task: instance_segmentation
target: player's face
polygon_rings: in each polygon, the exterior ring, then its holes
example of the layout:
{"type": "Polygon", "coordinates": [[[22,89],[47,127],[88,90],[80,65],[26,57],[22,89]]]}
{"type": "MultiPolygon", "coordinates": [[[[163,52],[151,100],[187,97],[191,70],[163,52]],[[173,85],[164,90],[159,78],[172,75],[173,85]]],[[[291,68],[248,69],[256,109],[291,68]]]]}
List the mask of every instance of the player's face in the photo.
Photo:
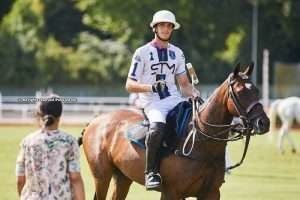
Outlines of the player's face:
{"type": "Polygon", "coordinates": [[[161,22],[156,25],[156,33],[159,37],[161,40],[165,41],[169,41],[174,28],[174,25],[172,23],[166,22],[161,22]]]}

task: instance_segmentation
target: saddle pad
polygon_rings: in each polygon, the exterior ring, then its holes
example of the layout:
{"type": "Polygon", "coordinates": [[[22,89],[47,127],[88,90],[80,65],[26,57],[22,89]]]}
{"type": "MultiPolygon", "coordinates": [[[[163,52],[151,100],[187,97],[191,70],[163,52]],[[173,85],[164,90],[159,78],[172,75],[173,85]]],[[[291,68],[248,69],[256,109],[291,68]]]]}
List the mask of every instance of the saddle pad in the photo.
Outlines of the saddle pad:
{"type": "Polygon", "coordinates": [[[148,126],[143,125],[143,123],[141,122],[138,123],[133,125],[128,128],[125,134],[125,137],[129,139],[132,142],[140,147],[145,149],[145,143],[146,133],[148,132],[149,128],[148,126]]]}
{"type": "Polygon", "coordinates": [[[166,121],[167,123],[167,130],[172,130],[173,134],[175,132],[177,137],[180,138],[185,137],[187,133],[187,128],[189,123],[191,119],[192,113],[192,105],[191,103],[187,101],[182,101],[184,102],[181,102],[177,105],[168,113],[166,121]]]}
{"type": "MultiPolygon", "coordinates": [[[[167,117],[166,131],[163,144],[164,147],[174,147],[174,144],[180,139],[184,137],[186,137],[188,124],[190,120],[192,113],[192,108],[190,103],[185,101],[180,103],[175,107],[175,108],[170,111],[167,117]]],[[[145,139],[146,135],[149,130],[149,126],[145,125],[146,124],[141,121],[136,124],[133,125],[128,128],[125,134],[125,137],[142,148],[145,148],[145,139]]]]}

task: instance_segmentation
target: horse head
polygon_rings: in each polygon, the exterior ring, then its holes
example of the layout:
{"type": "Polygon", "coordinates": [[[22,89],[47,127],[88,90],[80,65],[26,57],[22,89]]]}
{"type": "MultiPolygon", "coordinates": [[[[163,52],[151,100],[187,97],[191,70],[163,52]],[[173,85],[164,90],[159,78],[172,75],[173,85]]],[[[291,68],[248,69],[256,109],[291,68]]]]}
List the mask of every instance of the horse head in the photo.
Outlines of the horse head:
{"type": "Polygon", "coordinates": [[[229,97],[227,103],[227,108],[230,113],[234,116],[239,117],[243,120],[243,122],[247,124],[254,134],[263,134],[269,132],[270,121],[265,112],[262,105],[259,101],[259,91],[257,87],[253,83],[251,80],[251,76],[253,69],[254,65],[252,62],[243,73],[240,69],[240,64],[237,64],[232,74],[230,74],[227,80],[228,82],[228,93],[229,97]]]}

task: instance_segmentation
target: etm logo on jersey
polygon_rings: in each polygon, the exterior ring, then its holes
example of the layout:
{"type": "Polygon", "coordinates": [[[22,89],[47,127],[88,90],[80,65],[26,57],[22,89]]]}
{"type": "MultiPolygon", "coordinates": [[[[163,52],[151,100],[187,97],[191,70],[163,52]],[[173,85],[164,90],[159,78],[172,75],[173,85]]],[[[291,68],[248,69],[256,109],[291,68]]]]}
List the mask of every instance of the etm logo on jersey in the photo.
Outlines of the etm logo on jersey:
{"type": "Polygon", "coordinates": [[[176,55],[174,51],[170,50],[169,51],[169,57],[173,60],[177,59],[176,58],[176,55]]]}
{"type": "Polygon", "coordinates": [[[161,63],[158,63],[151,65],[151,75],[154,75],[158,73],[159,74],[164,74],[166,73],[166,69],[167,70],[173,71],[170,73],[174,74],[175,70],[175,64],[172,64],[171,66],[167,63],[163,62],[159,62],[161,63]]]}

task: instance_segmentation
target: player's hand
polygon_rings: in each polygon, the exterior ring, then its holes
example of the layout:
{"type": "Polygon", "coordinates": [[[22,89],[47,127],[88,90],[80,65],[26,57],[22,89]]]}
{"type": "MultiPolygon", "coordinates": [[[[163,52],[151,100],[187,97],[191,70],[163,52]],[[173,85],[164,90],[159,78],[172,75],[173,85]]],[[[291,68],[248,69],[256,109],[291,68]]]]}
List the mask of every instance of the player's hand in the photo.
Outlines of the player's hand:
{"type": "Polygon", "coordinates": [[[165,81],[163,80],[158,80],[160,81],[156,81],[152,86],[152,90],[154,93],[158,93],[158,94],[161,100],[162,99],[163,99],[169,96],[170,96],[170,94],[168,90],[168,88],[165,81]]]}
{"type": "Polygon", "coordinates": [[[166,93],[168,90],[168,88],[165,81],[163,80],[158,80],[160,81],[156,81],[152,86],[152,92],[157,93],[166,93]]]}

